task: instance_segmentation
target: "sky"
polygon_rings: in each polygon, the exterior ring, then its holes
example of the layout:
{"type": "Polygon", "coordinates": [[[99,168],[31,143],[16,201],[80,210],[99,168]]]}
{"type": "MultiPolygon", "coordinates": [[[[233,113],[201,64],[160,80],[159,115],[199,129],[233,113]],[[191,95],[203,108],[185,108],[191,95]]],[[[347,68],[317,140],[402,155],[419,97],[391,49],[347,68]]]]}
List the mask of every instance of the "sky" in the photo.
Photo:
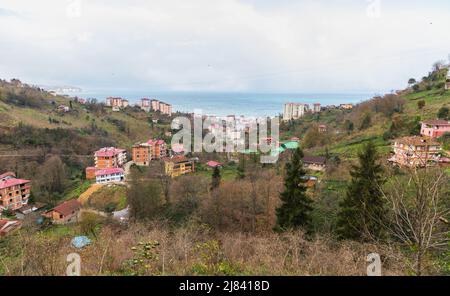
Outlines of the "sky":
{"type": "Polygon", "coordinates": [[[150,90],[161,91],[193,91],[337,93],[356,92],[387,92],[405,87],[409,78],[420,78],[427,74],[433,63],[439,60],[447,61],[450,53],[450,0],[411,1],[363,0],[184,0],[0,0],[0,79],[18,78],[27,83],[46,85],[70,85],[90,89],[150,90]]]}

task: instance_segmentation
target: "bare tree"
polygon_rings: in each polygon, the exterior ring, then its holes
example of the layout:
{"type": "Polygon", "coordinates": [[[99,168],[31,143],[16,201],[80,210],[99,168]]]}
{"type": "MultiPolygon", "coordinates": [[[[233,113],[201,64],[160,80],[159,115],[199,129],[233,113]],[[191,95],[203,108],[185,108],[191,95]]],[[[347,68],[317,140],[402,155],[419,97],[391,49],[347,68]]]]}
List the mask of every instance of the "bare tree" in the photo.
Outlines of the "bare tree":
{"type": "Polygon", "coordinates": [[[387,227],[394,238],[410,248],[413,254],[412,267],[417,275],[423,275],[427,268],[427,259],[432,251],[448,248],[449,236],[449,227],[448,220],[450,212],[449,203],[449,178],[445,171],[437,168],[433,169],[428,168],[422,169],[413,168],[408,170],[406,176],[394,177],[388,190],[384,190],[383,194],[390,205],[390,223],[387,227]]]}

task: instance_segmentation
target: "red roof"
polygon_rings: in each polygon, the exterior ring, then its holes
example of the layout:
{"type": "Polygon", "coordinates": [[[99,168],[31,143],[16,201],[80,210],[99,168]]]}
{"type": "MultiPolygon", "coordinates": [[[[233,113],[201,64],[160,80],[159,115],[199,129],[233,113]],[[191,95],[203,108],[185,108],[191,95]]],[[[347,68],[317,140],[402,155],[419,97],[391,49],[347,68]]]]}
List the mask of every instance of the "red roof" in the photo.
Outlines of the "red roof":
{"type": "Polygon", "coordinates": [[[13,178],[2,181],[0,181],[0,189],[8,188],[8,187],[20,185],[32,182],[29,180],[25,180],[13,178]]]}
{"type": "Polygon", "coordinates": [[[111,157],[116,155],[125,151],[124,149],[120,149],[112,147],[108,147],[110,148],[103,148],[95,152],[95,156],[100,157],[111,157]]]}
{"type": "Polygon", "coordinates": [[[121,168],[109,168],[107,169],[99,170],[95,172],[96,177],[97,176],[106,175],[119,174],[123,174],[124,172],[125,171],[121,168]]]}
{"type": "Polygon", "coordinates": [[[147,143],[151,145],[161,145],[165,144],[165,141],[163,140],[158,140],[150,139],[147,143]]]}
{"type": "Polygon", "coordinates": [[[210,161],[206,163],[208,164],[207,165],[211,167],[215,167],[222,166],[222,164],[218,162],[214,161],[210,161]]]}
{"type": "Polygon", "coordinates": [[[76,199],[72,199],[61,204],[54,208],[53,211],[55,211],[65,216],[72,214],[73,212],[78,210],[81,208],[81,204],[76,199]]]}
{"type": "Polygon", "coordinates": [[[5,173],[0,175],[0,179],[2,179],[6,177],[16,177],[15,173],[11,172],[7,172],[5,173]]]}

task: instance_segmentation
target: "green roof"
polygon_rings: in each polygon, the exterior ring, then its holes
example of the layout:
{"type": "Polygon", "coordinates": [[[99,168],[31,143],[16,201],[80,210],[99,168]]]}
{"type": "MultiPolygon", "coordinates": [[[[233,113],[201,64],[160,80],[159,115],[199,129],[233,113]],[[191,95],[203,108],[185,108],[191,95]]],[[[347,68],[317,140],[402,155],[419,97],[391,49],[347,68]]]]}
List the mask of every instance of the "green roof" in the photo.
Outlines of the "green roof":
{"type": "Polygon", "coordinates": [[[287,142],[281,145],[281,147],[284,147],[286,149],[297,149],[299,147],[299,143],[296,141],[291,141],[287,142]]]}

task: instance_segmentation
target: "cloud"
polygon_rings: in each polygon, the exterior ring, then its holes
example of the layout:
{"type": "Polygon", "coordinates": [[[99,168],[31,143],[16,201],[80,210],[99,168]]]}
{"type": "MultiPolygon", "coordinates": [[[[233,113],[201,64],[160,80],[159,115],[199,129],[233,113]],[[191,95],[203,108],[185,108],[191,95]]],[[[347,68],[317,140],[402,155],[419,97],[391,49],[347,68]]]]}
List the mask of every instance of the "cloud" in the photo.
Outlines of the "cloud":
{"type": "Polygon", "coordinates": [[[114,1],[98,0],[43,0],[39,1],[5,0],[3,6],[9,11],[16,11],[27,18],[0,18],[1,55],[0,74],[33,82],[47,84],[73,84],[86,87],[164,90],[182,90],[339,92],[369,90],[381,91],[403,87],[409,77],[421,77],[435,60],[445,58],[449,52],[450,40],[445,38],[450,22],[448,15],[449,4],[439,1],[381,2],[379,17],[368,14],[368,5],[374,1],[339,0],[329,1],[293,1],[217,0],[150,0],[114,1]]]}

